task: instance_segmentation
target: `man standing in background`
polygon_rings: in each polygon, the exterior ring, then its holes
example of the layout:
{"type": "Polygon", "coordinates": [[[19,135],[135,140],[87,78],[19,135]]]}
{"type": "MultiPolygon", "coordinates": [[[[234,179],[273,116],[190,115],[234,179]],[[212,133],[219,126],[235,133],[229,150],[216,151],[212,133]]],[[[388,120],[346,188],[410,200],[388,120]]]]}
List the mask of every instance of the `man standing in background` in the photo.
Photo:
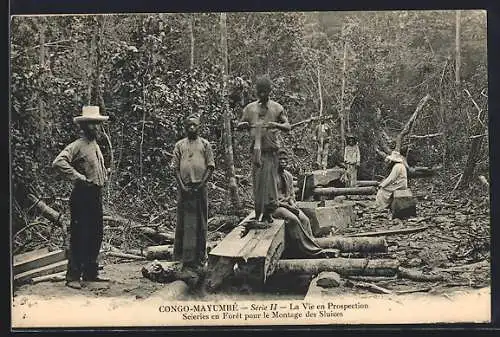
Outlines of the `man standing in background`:
{"type": "Polygon", "coordinates": [[[327,169],[328,161],[329,147],[331,135],[330,127],[327,124],[320,120],[320,121],[314,132],[313,140],[317,142],[317,154],[316,165],[317,169],[325,170],[327,169]]]}
{"type": "Polygon", "coordinates": [[[53,166],[75,183],[70,198],[71,224],[69,250],[67,255],[68,263],[66,278],[66,286],[80,290],[81,286],[80,280],[94,282],[109,280],[98,277],[98,264],[97,260],[103,237],[103,223],[102,188],[107,180],[107,172],[100,148],[96,141],[100,130],[100,123],[106,120],[110,117],[100,115],[99,106],[83,106],[82,115],[74,118],[74,122],[79,124],[82,132],[81,137],[65,147],[53,162],[53,166]]]}

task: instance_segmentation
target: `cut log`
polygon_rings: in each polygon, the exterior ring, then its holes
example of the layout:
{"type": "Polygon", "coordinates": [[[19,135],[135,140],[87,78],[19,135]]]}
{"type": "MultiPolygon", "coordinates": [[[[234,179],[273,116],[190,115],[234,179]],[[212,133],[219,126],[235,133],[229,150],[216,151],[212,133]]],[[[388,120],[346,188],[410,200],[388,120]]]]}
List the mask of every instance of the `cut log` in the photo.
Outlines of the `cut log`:
{"type": "Polygon", "coordinates": [[[422,178],[431,177],[435,175],[438,169],[439,168],[422,167],[415,166],[411,167],[408,167],[407,174],[408,178],[422,178]]]}
{"type": "Polygon", "coordinates": [[[151,246],[147,247],[144,251],[144,254],[147,260],[156,260],[154,259],[163,260],[167,260],[172,258],[173,256],[173,246],[171,245],[161,245],[157,246],[151,246]]]}
{"type": "Polygon", "coordinates": [[[21,284],[29,282],[36,277],[47,275],[59,272],[66,270],[67,265],[68,261],[64,260],[52,264],[31,270],[19,274],[14,276],[14,284],[21,284]]]}
{"type": "Polygon", "coordinates": [[[177,280],[167,284],[161,289],[151,294],[151,297],[158,297],[164,300],[168,300],[172,301],[179,300],[183,300],[187,298],[189,290],[187,283],[181,280],[177,280]]]}
{"type": "Polygon", "coordinates": [[[13,256],[13,262],[14,264],[22,262],[33,258],[34,257],[43,255],[49,253],[49,249],[46,247],[43,248],[19,254],[13,256]]]}
{"type": "Polygon", "coordinates": [[[108,251],[104,253],[109,256],[127,259],[138,260],[144,260],[147,259],[143,256],[134,255],[121,252],[112,251],[108,251]]]}
{"type": "Polygon", "coordinates": [[[143,227],[135,227],[136,230],[145,235],[146,235],[157,242],[164,244],[169,243],[173,243],[176,236],[172,233],[168,233],[160,232],[155,229],[151,227],[145,227],[147,226],[143,227]]]}
{"type": "Polygon", "coordinates": [[[58,250],[56,251],[50,252],[39,255],[35,255],[21,262],[15,263],[13,265],[13,272],[15,275],[34,269],[46,266],[66,259],[64,250],[58,250]]]}
{"type": "Polygon", "coordinates": [[[46,275],[33,278],[30,283],[33,284],[35,284],[43,282],[53,282],[64,281],[65,279],[66,271],[62,271],[54,274],[46,275]]]}
{"type": "Polygon", "coordinates": [[[359,187],[376,186],[378,186],[379,182],[374,180],[368,180],[362,181],[364,180],[359,180],[356,182],[356,186],[359,187]]]}
{"type": "Polygon", "coordinates": [[[399,264],[398,260],[386,259],[376,259],[378,260],[359,259],[333,258],[331,259],[298,259],[282,260],[278,262],[277,273],[316,274],[323,271],[334,271],[343,276],[357,275],[372,276],[394,276],[398,272],[399,264]]]}
{"type": "Polygon", "coordinates": [[[233,269],[237,263],[241,273],[247,275],[249,283],[259,287],[264,284],[269,276],[273,273],[280,258],[283,252],[285,244],[285,225],[283,220],[276,218],[269,228],[261,229],[253,229],[245,230],[244,224],[256,216],[253,211],[217,245],[209,254],[209,270],[207,278],[207,291],[214,291],[223,283],[224,279],[233,273],[233,269]],[[242,237],[242,233],[247,233],[243,236],[242,237]]]}
{"type": "Polygon", "coordinates": [[[355,219],[355,215],[353,211],[353,203],[349,202],[344,202],[325,207],[317,207],[313,208],[303,207],[300,208],[309,219],[310,219],[312,232],[315,237],[323,236],[329,234],[334,227],[337,230],[346,228],[353,223],[355,219]]]}
{"type": "Polygon", "coordinates": [[[400,267],[398,273],[401,278],[409,279],[410,280],[420,282],[430,282],[441,281],[445,279],[445,276],[441,274],[425,274],[419,271],[417,271],[400,267]]]}
{"type": "Polygon", "coordinates": [[[316,187],[313,191],[314,195],[321,196],[327,196],[329,197],[341,195],[370,195],[376,193],[376,188],[372,186],[366,186],[364,187],[348,187],[344,188],[338,187],[316,187]]]}
{"type": "Polygon", "coordinates": [[[323,186],[331,186],[332,184],[339,183],[341,178],[345,171],[343,168],[338,167],[334,167],[326,170],[316,170],[304,175],[299,176],[298,185],[301,190],[301,195],[304,195],[299,200],[306,200],[313,195],[313,191],[316,187],[323,186]]]}
{"type": "Polygon", "coordinates": [[[373,232],[367,232],[347,235],[348,237],[379,236],[390,235],[405,234],[414,233],[426,230],[429,226],[422,226],[420,227],[401,229],[389,230],[373,232]]]}
{"type": "Polygon", "coordinates": [[[328,288],[339,287],[341,283],[341,278],[339,274],[335,272],[322,272],[317,276],[316,280],[316,284],[321,287],[326,288],[328,288]]]}
{"type": "Polygon", "coordinates": [[[317,238],[316,241],[320,247],[325,248],[334,248],[338,249],[342,252],[353,252],[376,253],[386,253],[388,250],[388,245],[384,237],[377,238],[367,237],[358,237],[354,238],[350,237],[332,236],[334,237],[317,238]]]}
{"type": "Polygon", "coordinates": [[[393,218],[405,219],[411,217],[416,217],[416,201],[410,189],[405,189],[403,190],[397,190],[393,192],[393,199],[391,205],[391,211],[393,218]]]}

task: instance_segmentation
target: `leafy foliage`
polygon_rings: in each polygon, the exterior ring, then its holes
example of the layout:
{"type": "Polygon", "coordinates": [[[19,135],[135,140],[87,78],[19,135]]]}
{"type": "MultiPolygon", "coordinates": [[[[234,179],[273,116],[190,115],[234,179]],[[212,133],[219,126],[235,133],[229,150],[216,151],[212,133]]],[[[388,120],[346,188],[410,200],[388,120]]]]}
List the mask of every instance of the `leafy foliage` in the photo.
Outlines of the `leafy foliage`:
{"type": "MultiPolygon", "coordinates": [[[[203,121],[202,135],[214,144],[217,167],[214,178],[211,214],[229,212],[225,170],[222,131],[223,108],[219,17],[218,13],[82,16],[15,17],[11,21],[11,132],[13,180],[18,202],[23,203],[27,191],[49,198],[68,195],[70,186],[52,171],[51,162],[58,152],[77,136],[78,131],[72,120],[84,104],[96,104],[111,118],[105,129],[111,140],[111,148],[103,138],[100,143],[109,164],[113,154],[112,177],[106,192],[106,206],[109,211],[147,219],[155,213],[167,224],[173,224],[176,188],[170,165],[173,144],[183,136],[182,119],[192,112],[200,113],[203,121]],[[190,35],[188,22],[191,15],[193,19],[194,68],[190,68],[190,35]]],[[[372,179],[383,170],[372,149],[384,128],[392,136],[399,132],[421,98],[429,92],[433,98],[413,127],[412,134],[422,135],[443,132],[443,137],[408,138],[406,146],[413,155],[414,163],[428,165],[443,163],[457,169],[464,165],[471,136],[485,131],[487,123],[487,81],[485,12],[463,10],[461,41],[462,60],[461,83],[454,82],[455,11],[384,12],[286,13],[228,13],[228,32],[230,88],[228,98],[234,124],[239,119],[243,106],[254,99],[253,83],[257,75],[268,74],[274,81],[273,98],[284,106],[292,124],[317,115],[319,110],[318,72],[322,88],[323,114],[334,117],[327,121],[334,130],[339,130],[339,111],[347,111],[349,129],[359,135],[362,159],[361,178],[372,179]],[[484,110],[478,121],[478,111],[463,89],[468,89],[478,105],[484,110]],[[344,44],[346,48],[346,70],[343,75],[344,44]],[[343,103],[341,90],[343,79],[345,84],[343,103]]],[[[316,149],[311,135],[316,123],[306,123],[296,128],[284,138],[286,143],[293,151],[292,170],[295,175],[311,169],[316,149]]],[[[239,180],[245,205],[251,205],[248,135],[235,132],[233,148],[237,175],[248,178],[239,180]]],[[[331,158],[342,158],[340,133],[335,132],[331,158]]],[[[482,149],[478,169],[488,175],[487,143],[482,149]]],[[[64,211],[66,206],[55,201],[53,206],[64,211]]],[[[23,226],[22,215],[18,220],[17,228],[23,226]]]]}

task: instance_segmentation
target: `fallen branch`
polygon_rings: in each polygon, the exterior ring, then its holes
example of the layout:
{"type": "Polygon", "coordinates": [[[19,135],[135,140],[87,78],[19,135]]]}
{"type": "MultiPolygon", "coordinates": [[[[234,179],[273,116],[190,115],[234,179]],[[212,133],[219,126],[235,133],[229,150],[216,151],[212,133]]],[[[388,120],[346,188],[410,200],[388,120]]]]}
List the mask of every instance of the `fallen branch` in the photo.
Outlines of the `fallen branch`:
{"type": "Polygon", "coordinates": [[[358,288],[365,289],[370,291],[374,293],[383,294],[390,294],[394,293],[392,291],[374,284],[366,282],[358,282],[356,283],[348,281],[347,284],[349,287],[352,284],[353,287],[358,288]]]}
{"type": "Polygon", "coordinates": [[[36,277],[32,279],[31,279],[30,283],[33,284],[35,284],[48,281],[53,282],[64,281],[65,279],[66,271],[62,271],[62,272],[55,273],[53,274],[36,277]]]}
{"type": "Polygon", "coordinates": [[[349,237],[353,237],[374,236],[389,235],[402,234],[406,234],[418,232],[426,230],[429,226],[422,226],[420,227],[404,229],[388,230],[384,231],[372,232],[361,233],[346,235],[349,237]]]}
{"type": "Polygon", "coordinates": [[[436,269],[436,271],[444,272],[457,271],[462,271],[467,270],[472,268],[483,267],[489,267],[490,265],[489,261],[487,260],[483,260],[481,261],[476,263],[458,266],[456,266],[444,269],[442,268],[436,269]]]}
{"type": "Polygon", "coordinates": [[[434,137],[441,136],[444,134],[441,132],[437,133],[436,133],[424,135],[411,135],[410,138],[417,139],[431,138],[434,137]]]}
{"type": "Polygon", "coordinates": [[[395,291],[395,293],[399,295],[404,294],[414,293],[421,292],[429,292],[434,287],[427,287],[423,288],[418,288],[414,289],[402,290],[395,291]]]}
{"type": "Polygon", "coordinates": [[[314,121],[319,120],[323,121],[335,118],[335,116],[331,115],[327,116],[319,116],[311,117],[305,120],[304,120],[291,124],[291,128],[293,128],[303,124],[306,124],[314,121]]]}
{"type": "Polygon", "coordinates": [[[414,112],[403,128],[401,132],[397,135],[396,140],[395,151],[399,151],[400,153],[402,140],[405,135],[408,134],[420,111],[421,111],[425,104],[432,97],[428,94],[422,98],[418,104],[414,112]]]}
{"type": "Polygon", "coordinates": [[[399,266],[399,271],[398,273],[401,278],[409,279],[410,280],[419,282],[440,281],[444,280],[445,276],[441,274],[424,274],[421,272],[413,270],[400,267],[399,266]]]}

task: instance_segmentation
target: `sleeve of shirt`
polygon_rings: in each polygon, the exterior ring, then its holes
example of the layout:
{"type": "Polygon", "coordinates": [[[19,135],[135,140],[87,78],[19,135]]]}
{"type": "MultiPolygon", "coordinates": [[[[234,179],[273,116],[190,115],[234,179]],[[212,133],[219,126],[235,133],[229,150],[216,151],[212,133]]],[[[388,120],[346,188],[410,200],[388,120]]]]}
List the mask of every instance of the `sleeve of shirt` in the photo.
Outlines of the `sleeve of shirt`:
{"type": "Polygon", "coordinates": [[[248,111],[248,106],[249,105],[245,106],[242,112],[242,116],[241,117],[240,122],[249,122],[248,111]]]}
{"type": "Polygon", "coordinates": [[[213,151],[210,142],[207,141],[206,143],[205,150],[205,158],[207,167],[211,167],[215,168],[215,164],[213,151]]]}
{"type": "Polygon", "coordinates": [[[356,161],[357,165],[360,165],[360,151],[358,146],[356,146],[356,161]]]}
{"type": "Polygon", "coordinates": [[[283,107],[284,106],[279,105],[278,120],[278,121],[283,123],[288,122],[288,117],[286,112],[283,107]]]}
{"type": "Polygon", "coordinates": [[[71,143],[63,149],[55,159],[52,164],[53,167],[66,176],[72,181],[79,180],[86,180],[86,177],[75,169],[71,164],[75,156],[78,152],[77,143],[71,143]]]}
{"type": "Polygon", "coordinates": [[[394,181],[400,174],[401,169],[400,165],[396,164],[395,164],[392,169],[391,172],[387,178],[380,184],[382,186],[380,187],[385,187],[394,181]]]}
{"type": "Polygon", "coordinates": [[[172,159],[171,164],[172,169],[176,170],[176,171],[180,169],[181,152],[180,149],[180,143],[176,143],[174,147],[172,159]]]}

